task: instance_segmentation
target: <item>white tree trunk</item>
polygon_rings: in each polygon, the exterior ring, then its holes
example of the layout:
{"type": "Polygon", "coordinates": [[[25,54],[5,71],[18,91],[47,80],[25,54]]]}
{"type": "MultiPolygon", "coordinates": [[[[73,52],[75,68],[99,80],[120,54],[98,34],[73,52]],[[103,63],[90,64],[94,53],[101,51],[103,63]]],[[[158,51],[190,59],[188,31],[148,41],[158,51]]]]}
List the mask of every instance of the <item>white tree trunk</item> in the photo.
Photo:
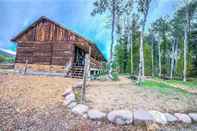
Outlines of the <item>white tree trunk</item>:
{"type": "Polygon", "coordinates": [[[141,39],[141,52],[142,66],[142,81],[144,81],[144,75],[145,77],[144,68],[144,31],[142,31],[142,32],[141,36],[142,34],[141,39]]]}
{"type": "Polygon", "coordinates": [[[175,54],[174,58],[175,56],[174,61],[175,59],[174,63],[174,67],[173,72],[176,73],[177,62],[178,58],[178,42],[176,37],[175,50],[175,54]]]}
{"type": "Polygon", "coordinates": [[[115,24],[115,0],[113,0],[113,4],[112,15],[112,23],[111,27],[112,25],[111,29],[112,27],[111,34],[111,39],[110,54],[109,67],[110,65],[109,69],[110,67],[109,72],[109,78],[113,79],[112,78],[112,66],[113,62],[112,64],[113,60],[113,52],[114,38],[115,24]]]}
{"type": "Polygon", "coordinates": [[[158,45],[158,49],[159,61],[158,59],[159,65],[159,77],[161,77],[161,52],[160,48],[161,42],[160,39],[158,45]]]}
{"type": "Polygon", "coordinates": [[[174,39],[172,45],[171,49],[172,47],[171,56],[171,62],[170,75],[170,79],[174,78],[173,77],[174,64],[175,56],[175,40],[174,39]]]}
{"type": "Polygon", "coordinates": [[[152,58],[151,56],[152,60],[152,77],[154,77],[154,42],[152,37],[152,47],[151,52],[152,58]]]}
{"type": "Polygon", "coordinates": [[[184,35],[184,63],[183,78],[184,83],[186,81],[187,73],[187,53],[188,43],[188,39],[189,25],[189,8],[188,10],[189,7],[187,2],[186,5],[186,21],[184,35]]]}
{"type": "MultiPolygon", "coordinates": [[[[131,35],[131,43],[130,42],[131,45],[130,48],[131,48],[131,75],[133,75],[133,40],[131,35]]],[[[131,34],[132,35],[132,34],[131,34]]]]}
{"type": "Polygon", "coordinates": [[[143,46],[143,41],[144,33],[145,32],[141,31],[140,38],[140,47],[139,51],[140,55],[139,67],[138,78],[138,83],[141,84],[144,80],[144,70],[143,72],[144,68],[144,61],[143,46]]]}
{"type": "Polygon", "coordinates": [[[133,43],[132,30],[130,33],[130,40],[129,38],[130,44],[130,54],[131,52],[130,56],[131,54],[131,60],[130,58],[131,62],[131,68],[130,66],[131,70],[131,75],[133,75],[133,43]]]}

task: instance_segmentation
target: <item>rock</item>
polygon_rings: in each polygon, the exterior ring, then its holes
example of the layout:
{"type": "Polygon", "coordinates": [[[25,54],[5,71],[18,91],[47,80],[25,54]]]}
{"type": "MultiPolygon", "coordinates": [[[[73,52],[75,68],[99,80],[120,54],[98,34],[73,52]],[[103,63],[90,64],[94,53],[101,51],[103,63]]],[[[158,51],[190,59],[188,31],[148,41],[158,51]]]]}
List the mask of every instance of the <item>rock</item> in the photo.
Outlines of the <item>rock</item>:
{"type": "Polygon", "coordinates": [[[138,111],[134,111],[133,116],[134,114],[134,124],[139,124],[144,123],[149,121],[153,121],[153,118],[151,114],[150,113],[143,110],[136,110],[138,111]]]}
{"type": "Polygon", "coordinates": [[[187,123],[188,124],[192,122],[191,118],[187,115],[186,114],[178,113],[173,114],[176,116],[179,122],[187,123]]]}
{"type": "Polygon", "coordinates": [[[131,112],[127,110],[116,110],[111,112],[109,113],[108,113],[107,117],[110,122],[120,125],[128,124],[132,123],[133,119],[133,115],[132,112],[131,112]]]}
{"type": "Polygon", "coordinates": [[[167,120],[164,114],[158,111],[150,111],[148,112],[152,115],[154,122],[156,122],[162,124],[167,124],[167,120]]]}
{"type": "Polygon", "coordinates": [[[88,117],[87,113],[86,113],[81,116],[84,118],[88,118],[88,117]]]}
{"type": "Polygon", "coordinates": [[[75,102],[71,102],[68,106],[68,108],[72,109],[73,108],[78,104],[75,102]]]}
{"type": "Polygon", "coordinates": [[[168,122],[176,122],[177,120],[177,118],[171,114],[169,113],[164,113],[165,116],[168,122]]]}
{"type": "Polygon", "coordinates": [[[79,82],[73,86],[74,89],[78,89],[82,88],[82,86],[83,82],[79,82]]]}
{"type": "Polygon", "coordinates": [[[73,113],[75,114],[84,115],[88,110],[88,106],[81,104],[79,104],[75,106],[72,110],[73,113]]]}
{"type": "Polygon", "coordinates": [[[64,103],[65,105],[69,105],[70,103],[75,101],[75,97],[74,93],[71,93],[65,97],[64,103]]]}
{"type": "Polygon", "coordinates": [[[194,122],[197,122],[197,113],[189,113],[188,115],[191,117],[194,122]]]}
{"type": "Polygon", "coordinates": [[[105,118],[106,114],[97,110],[89,110],[88,113],[88,117],[93,120],[100,120],[105,118]]]}
{"type": "Polygon", "coordinates": [[[68,88],[70,89],[65,90],[65,91],[62,96],[65,97],[72,93],[72,89],[68,88]]]}

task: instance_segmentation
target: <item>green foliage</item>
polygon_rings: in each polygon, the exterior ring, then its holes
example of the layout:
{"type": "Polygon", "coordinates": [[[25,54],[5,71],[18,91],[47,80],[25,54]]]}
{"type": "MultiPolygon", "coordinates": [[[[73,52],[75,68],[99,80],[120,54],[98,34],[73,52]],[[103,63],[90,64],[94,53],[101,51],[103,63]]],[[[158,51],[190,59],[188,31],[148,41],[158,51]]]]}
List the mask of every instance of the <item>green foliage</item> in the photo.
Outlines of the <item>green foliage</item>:
{"type": "Polygon", "coordinates": [[[7,57],[9,56],[0,55],[0,64],[1,62],[10,63],[15,61],[15,57],[7,57]]]}
{"type": "Polygon", "coordinates": [[[127,69],[128,63],[128,59],[126,55],[128,54],[126,54],[127,52],[126,53],[127,50],[125,42],[121,41],[118,41],[121,43],[118,43],[115,47],[115,62],[116,62],[115,64],[119,71],[119,73],[126,73],[128,68],[127,69]]]}
{"type": "Polygon", "coordinates": [[[80,102],[81,94],[81,93],[80,89],[76,90],[74,92],[76,99],[77,102],[80,102]]]}
{"type": "Polygon", "coordinates": [[[108,80],[108,75],[99,75],[96,79],[101,81],[105,81],[108,80]]]}
{"type": "Polygon", "coordinates": [[[180,52],[177,63],[176,72],[176,76],[178,76],[182,77],[183,73],[183,65],[184,61],[183,56],[183,42],[182,42],[179,44],[180,52]]]}
{"type": "Polygon", "coordinates": [[[151,46],[149,44],[145,43],[144,46],[144,61],[146,66],[145,67],[145,75],[149,75],[149,77],[152,73],[152,68],[151,64],[152,66],[151,57],[151,46]]]}
{"type": "Polygon", "coordinates": [[[7,57],[6,62],[11,63],[15,62],[15,57],[7,57]]]}
{"type": "MultiPolygon", "coordinates": [[[[161,74],[164,78],[168,78],[173,70],[173,78],[183,78],[183,69],[184,59],[183,54],[184,50],[184,36],[185,18],[186,5],[181,7],[177,10],[172,18],[167,16],[161,17],[154,22],[153,22],[148,34],[146,32],[144,35],[144,67],[145,75],[151,76],[153,71],[156,77],[159,75],[159,51],[161,58],[161,74]],[[147,35],[148,36],[152,36],[153,39],[147,39],[147,35]],[[153,59],[151,55],[152,51],[153,47],[153,59]],[[175,64],[171,67],[172,62],[175,64]],[[152,63],[152,58],[153,60],[153,66],[152,63]],[[152,70],[152,66],[154,67],[152,70]]],[[[114,52],[113,67],[113,72],[117,72],[123,74],[128,73],[132,75],[138,75],[139,66],[139,62],[140,30],[140,25],[145,25],[147,15],[150,7],[149,7],[151,0],[137,0],[137,7],[139,12],[136,15],[132,10],[132,3],[128,4],[129,9],[124,7],[126,7],[124,2],[120,0],[113,0],[109,1],[105,0],[95,0],[94,4],[94,8],[91,15],[102,14],[110,14],[110,25],[114,22],[111,16],[115,15],[115,22],[117,25],[111,26],[116,32],[112,33],[111,35],[116,33],[117,37],[113,38],[119,38],[115,41],[117,42],[114,49],[115,53],[114,52]],[[132,53],[130,47],[131,43],[132,43],[132,53]],[[132,67],[133,71],[131,74],[131,67],[132,67]],[[125,20],[129,20],[128,24],[125,20]],[[140,22],[140,17],[142,22],[140,22]],[[130,38],[132,38],[132,42],[131,41],[130,38]],[[132,57],[134,59],[131,61],[132,57]],[[138,15],[142,15],[141,17],[138,15]]],[[[196,40],[196,35],[197,23],[194,16],[197,9],[197,2],[196,1],[189,3],[190,25],[190,31],[188,48],[187,59],[187,76],[197,77],[197,46],[196,41],[191,40],[190,37],[196,40]]],[[[109,66],[106,68],[109,69],[109,66]]]]}
{"type": "MultiPolygon", "coordinates": [[[[138,75],[136,74],[138,74],[139,60],[140,59],[139,56],[139,49],[140,37],[140,33],[138,32],[136,32],[133,42],[133,62],[134,74],[138,75]]],[[[146,64],[145,67],[146,69],[146,64]]]]}
{"type": "Polygon", "coordinates": [[[113,72],[112,75],[112,80],[115,81],[119,80],[118,74],[119,75],[117,72],[113,72]]]}
{"type": "Polygon", "coordinates": [[[1,55],[0,56],[0,63],[3,62],[7,61],[6,60],[6,57],[1,55]]]}

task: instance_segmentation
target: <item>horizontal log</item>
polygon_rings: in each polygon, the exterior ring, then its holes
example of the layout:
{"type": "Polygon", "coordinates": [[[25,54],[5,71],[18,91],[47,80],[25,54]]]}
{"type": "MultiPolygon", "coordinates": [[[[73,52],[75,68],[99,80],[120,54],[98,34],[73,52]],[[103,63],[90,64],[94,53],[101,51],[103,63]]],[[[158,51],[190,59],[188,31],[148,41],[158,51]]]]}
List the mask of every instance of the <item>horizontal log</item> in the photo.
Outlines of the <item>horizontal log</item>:
{"type": "Polygon", "coordinates": [[[33,64],[37,64],[46,65],[50,65],[50,62],[33,62],[33,64]]]}
{"type": "Polygon", "coordinates": [[[43,53],[38,52],[34,52],[33,54],[34,58],[35,56],[40,57],[51,57],[52,56],[51,52],[43,53]]]}
{"type": "Polygon", "coordinates": [[[31,53],[25,53],[21,54],[18,54],[16,55],[17,59],[20,58],[32,57],[34,55],[31,53]]]}
{"type": "Polygon", "coordinates": [[[32,52],[36,49],[33,47],[18,47],[17,49],[17,53],[30,52],[32,52]]]}
{"type": "Polygon", "coordinates": [[[59,49],[64,48],[71,48],[73,46],[70,44],[65,43],[59,44],[55,43],[57,44],[54,43],[52,44],[53,48],[58,48],[56,49],[61,48],[59,49]]]}

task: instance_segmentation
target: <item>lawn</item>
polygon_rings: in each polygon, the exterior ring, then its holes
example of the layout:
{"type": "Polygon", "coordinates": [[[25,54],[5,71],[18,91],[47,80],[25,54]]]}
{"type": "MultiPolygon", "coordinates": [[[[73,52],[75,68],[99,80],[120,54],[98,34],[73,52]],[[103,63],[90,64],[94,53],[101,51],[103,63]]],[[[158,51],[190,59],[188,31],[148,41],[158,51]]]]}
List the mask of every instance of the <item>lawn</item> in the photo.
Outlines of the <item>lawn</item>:
{"type": "Polygon", "coordinates": [[[168,80],[167,82],[171,83],[172,84],[179,85],[183,86],[187,88],[193,88],[197,89],[197,79],[194,79],[184,82],[180,80],[168,80]]]}
{"type": "Polygon", "coordinates": [[[171,93],[169,94],[175,93],[179,93],[183,95],[190,95],[190,93],[187,93],[185,90],[177,88],[173,86],[166,83],[164,83],[161,79],[161,82],[152,80],[145,80],[143,86],[145,88],[152,88],[158,90],[162,93],[169,93],[167,94],[171,93]]]}

